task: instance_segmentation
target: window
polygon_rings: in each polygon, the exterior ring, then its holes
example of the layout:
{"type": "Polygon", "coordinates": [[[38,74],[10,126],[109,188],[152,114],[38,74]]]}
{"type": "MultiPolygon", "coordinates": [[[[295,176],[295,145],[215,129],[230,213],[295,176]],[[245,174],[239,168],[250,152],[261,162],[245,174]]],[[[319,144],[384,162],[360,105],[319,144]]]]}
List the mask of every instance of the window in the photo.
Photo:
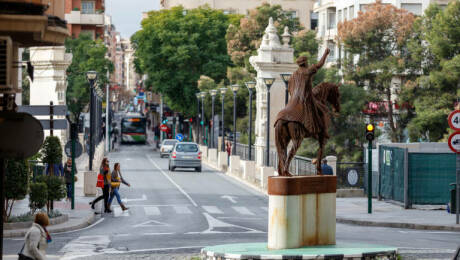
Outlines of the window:
{"type": "Polygon", "coordinates": [[[367,4],[360,4],[360,11],[362,12],[366,12],[369,5],[367,4]]]}
{"type": "Polygon", "coordinates": [[[333,41],[329,41],[327,42],[327,46],[330,50],[330,53],[327,59],[329,61],[334,61],[336,58],[335,50],[336,46],[334,42],[333,41]]]}
{"type": "Polygon", "coordinates": [[[328,29],[334,29],[336,26],[336,13],[331,11],[329,11],[328,14],[328,29]]]}
{"type": "Polygon", "coordinates": [[[318,26],[318,17],[319,17],[318,13],[312,12],[310,12],[311,28],[311,30],[315,30],[318,26]]]}
{"type": "Polygon", "coordinates": [[[348,10],[346,7],[344,10],[343,8],[343,21],[347,20],[348,10]]]}
{"type": "Polygon", "coordinates": [[[349,9],[349,16],[348,16],[350,20],[354,18],[354,6],[350,6],[349,9]]]}
{"type": "Polygon", "coordinates": [[[95,12],[95,2],[93,1],[82,1],[81,4],[81,13],[86,14],[94,14],[95,12]]]}
{"type": "Polygon", "coordinates": [[[81,30],[81,33],[79,34],[88,34],[93,38],[91,39],[95,40],[95,31],[93,30],[81,30]]]}
{"type": "Polygon", "coordinates": [[[64,101],[64,98],[65,96],[63,91],[58,91],[58,101],[64,101]]]}
{"type": "Polygon", "coordinates": [[[401,4],[401,8],[406,10],[414,14],[414,15],[421,16],[423,14],[422,9],[422,4],[418,4],[412,3],[411,4],[407,3],[405,4],[401,4]]]}
{"type": "Polygon", "coordinates": [[[326,25],[326,14],[324,13],[322,13],[322,17],[320,18],[322,18],[320,23],[321,25],[321,36],[324,36],[325,35],[326,25]]]}
{"type": "Polygon", "coordinates": [[[342,10],[339,10],[338,13],[338,19],[337,17],[338,21],[336,22],[341,22],[342,20],[342,10]]]}
{"type": "Polygon", "coordinates": [[[285,13],[287,17],[288,17],[292,19],[296,18],[297,16],[297,11],[286,11],[285,13]]]}
{"type": "Polygon", "coordinates": [[[236,14],[237,13],[235,9],[226,9],[228,10],[223,10],[223,13],[226,15],[232,14],[236,14]]]}

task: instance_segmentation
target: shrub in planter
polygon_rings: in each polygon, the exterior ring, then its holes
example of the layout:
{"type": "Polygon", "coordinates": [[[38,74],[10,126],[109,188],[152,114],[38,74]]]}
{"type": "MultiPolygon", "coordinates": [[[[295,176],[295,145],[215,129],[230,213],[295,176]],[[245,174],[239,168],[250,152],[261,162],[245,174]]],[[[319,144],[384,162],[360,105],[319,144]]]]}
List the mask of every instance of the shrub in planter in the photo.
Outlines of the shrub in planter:
{"type": "Polygon", "coordinates": [[[47,187],[47,208],[48,214],[50,211],[50,207],[53,201],[58,200],[60,200],[66,197],[66,189],[62,178],[57,176],[38,176],[35,181],[45,183],[47,187]]]}
{"type": "Polygon", "coordinates": [[[4,221],[7,221],[10,216],[15,200],[20,200],[24,199],[27,194],[29,174],[29,168],[28,164],[26,160],[7,160],[6,172],[5,179],[5,207],[3,210],[4,217],[4,221]]]}
{"type": "Polygon", "coordinates": [[[60,141],[58,137],[54,136],[48,136],[45,140],[41,150],[42,158],[41,158],[43,163],[45,163],[50,166],[48,170],[47,174],[53,175],[54,170],[54,166],[57,164],[61,164],[62,162],[62,149],[60,141]]]}
{"type": "Polygon", "coordinates": [[[48,193],[47,185],[46,184],[41,182],[36,182],[38,183],[34,183],[30,184],[29,202],[29,206],[33,214],[36,210],[43,208],[47,203],[48,193]]]}

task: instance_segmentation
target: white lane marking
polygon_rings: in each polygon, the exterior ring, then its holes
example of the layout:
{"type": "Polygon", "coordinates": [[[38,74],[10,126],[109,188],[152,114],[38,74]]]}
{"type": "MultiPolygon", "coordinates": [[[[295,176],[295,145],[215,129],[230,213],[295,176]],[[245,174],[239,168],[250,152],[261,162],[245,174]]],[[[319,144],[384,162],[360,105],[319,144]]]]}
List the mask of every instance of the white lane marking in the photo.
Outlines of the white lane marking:
{"type": "Polygon", "coordinates": [[[114,217],[129,217],[130,215],[129,211],[121,211],[123,210],[119,207],[114,207],[113,211],[114,215],[114,217]]]}
{"type": "Polygon", "coordinates": [[[258,217],[216,217],[219,219],[233,219],[248,220],[261,220],[264,218],[258,217]]]}
{"type": "Polygon", "coordinates": [[[134,228],[143,227],[148,227],[165,226],[169,226],[168,224],[161,222],[153,220],[150,220],[133,226],[134,228]]]}
{"type": "Polygon", "coordinates": [[[215,206],[202,206],[202,208],[206,210],[208,213],[213,214],[223,214],[223,213],[220,209],[215,206]]]}
{"type": "MultiPolygon", "coordinates": [[[[184,249],[193,249],[198,248],[200,249],[204,247],[202,246],[188,246],[184,247],[166,248],[159,248],[147,249],[129,250],[129,253],[140,253],[145,252],[162,251],[166,251],[184,249]]],[[[104,253],[111,254],[125,254],[128,252],[124,251],[109,251],[111,252],[106,252],[104,253]]]]}
{"type": "Polygon", "coordinates": [[[189,232],[184,234],[212,234],[233,233],[266,233],[261,231],[260,231],[246,227],[241,226],[227,223],[217,219],[213,217],[207,213],[203,213],[208,223],[208,229],[202,232],[189,232]],[[215,230],[213,229],[225,228],[229,228],[227,227],[241,229],[244,231],[234,231],[236,232],[228,231],[223,231],[215,230]]]}
{"type": "Polygon", "coordinates": [[[112,236],[117,237],[127,237],[132,235],[130,234],[115,234],[112,236]]]}
{"type": "Polygon", "coordinates": [[[407,233],[415,233],[432,234],[458,234],[458,232],[452,231],[403,231],[401,230],[398,232],[406,234],[407,233]]]}
{"type": "Polygon", "coordinates": [[[246,207],[240,206],[233,206],[235,207],[231,207],[240,214],[243,215],[256,215],[253,212],[249,211],[246,207]]]}
{"type": "Polygon", "coordinates": [[[63,259],[73,259],[81,257],[89,256],[94,255],[95,252],[102,250],[107,249],[110,242],[109,236],[105,235],[101,235],[97,236],[81,236],[65,245],[60,251],[64,253],[63,259]]]}
{"type": "Polygon", "coordinates": [[[151,163],[158,169],[159,169],[162,174],[178,189],[179,189],[180,192],[184,194],[195,207],[198,207],[197,203],[185,192],[182,188],[167,175],[153,160],[150,156],[146,155],[146,156],[151,163]]]}
{"type": "Polygon", "coordinates": [[[142,233],[144,234],[142,235],[149,236],[164,235],[173,235],[176,233],[142,233]]]}
{"type": "Polygon", "coordinates": [[[260,207],[261,209],[267,212],[268,212],[268,207],[260,207]]]}
{"type": "Polygon", "coordinates": [[[173,208],[177,214],[192,214],[191,210],[186,206],[173,206],[173,208]]]}
{"type": "Polygon", "coordinates": [[[220,197],[223,199],[228,199],[230,202],[235,203],[236,203],[235,197],[233,196],[228,195],[224,195],[220,197]]]}
{"type": "Polygon", "coordinates": [[[72,233],[82,231],[88,229],[89,229],[95,226],[103,221],[104,221],[105,218],[102,218],[100,219],[91,225],[84,228],[79,229],[70,231],[60,232],[54,233],[57,234],[61,234],[72,233]]]}
{"type": "Polygon", "coordinates": [[[141,198],[133,199],[124,198],[121,200],[125,203],[129,202],[142,201],[146,201],[147,199],[147,197],[144,193],[141,198]]]}
{"type": "Polygon", "coordinates": [[[159,215],[161,214],[159,209],[158,207],[150,206],[146,206],[148,207],[144,207],[145,214],[148,216],[159,215]]]}

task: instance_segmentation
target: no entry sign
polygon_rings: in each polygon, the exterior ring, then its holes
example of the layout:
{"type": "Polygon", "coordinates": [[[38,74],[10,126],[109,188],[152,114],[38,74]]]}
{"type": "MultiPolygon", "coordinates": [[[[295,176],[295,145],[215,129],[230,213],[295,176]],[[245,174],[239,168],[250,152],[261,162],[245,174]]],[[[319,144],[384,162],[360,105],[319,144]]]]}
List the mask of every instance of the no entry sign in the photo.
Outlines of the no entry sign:
{"type": "Polygon", "coordinates": [[[451,134],[448,139],[448,144],[450,149],[455,153],[460,154],[460,133],[459,131],[451,134]]]}
{"type": "Polygon", "coordinates": [[[458,131],[460,131],[460,110],[453,110],[449,115],[448,119],[448,123],[451,129],[458,131]]]}

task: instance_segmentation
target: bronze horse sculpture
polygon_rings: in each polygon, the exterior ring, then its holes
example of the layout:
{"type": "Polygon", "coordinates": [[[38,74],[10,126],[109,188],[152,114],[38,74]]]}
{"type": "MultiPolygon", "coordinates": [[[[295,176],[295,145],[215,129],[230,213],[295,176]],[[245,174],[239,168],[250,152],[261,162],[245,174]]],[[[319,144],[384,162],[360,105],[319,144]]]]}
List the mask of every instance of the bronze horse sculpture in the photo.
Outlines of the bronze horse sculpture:
{"type": "Polygon", "coordinates": [[[297,61],[299,68],[292,76],[289,82],[288,89],[291,97],[286,107],[278,113],[275,123],[275,140],[278,156],[278,172],[280,176],[293,176],[288,171],[290,163],[300,146],[304,138],[313,137],[319,142],[319,149],[317,157],[317,174],[322,175],[320,162],[322,158],[324,146],[328,138],[329,111],[326,103],[329,103],[336,112],[340,112],[340,100],[339,85],[331,83],[321,83],[312,90],[312,79],[317,70],[323,66],[329,51],[327,48],[319,63],[308,66],[306,57],[300,57],[297,61]],[[293,143],[291,150],[287,153],[288,146],[291,139],[293,143]]]}

